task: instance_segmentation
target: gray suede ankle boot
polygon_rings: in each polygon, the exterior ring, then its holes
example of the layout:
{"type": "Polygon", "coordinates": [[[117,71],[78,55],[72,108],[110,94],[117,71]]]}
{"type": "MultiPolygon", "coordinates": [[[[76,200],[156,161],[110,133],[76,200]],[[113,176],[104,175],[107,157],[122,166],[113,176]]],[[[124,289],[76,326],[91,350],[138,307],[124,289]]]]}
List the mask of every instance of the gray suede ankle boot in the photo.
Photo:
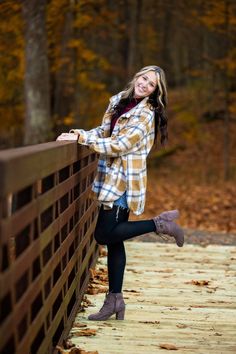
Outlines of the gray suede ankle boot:
{"type": "Polygon", "coordinates": [[[116,314],[116,320],[124,320],[125,309],[125,305],[122,293],[115,293],[109,292],[111,293],[106,294],[106,297],[104,303],[102,307],[99,311],[98,313],[89,315],[88,318],[89,320],[100,321],[106,320],[112,316],[114,314],[116,314]]]}
{"type": "Polygon", "coordinates": [[[156,233],[159,234],[165,234],[174,237],[177,245],[180,247],[182,247],[184,243],[184,233],[181,227],[176,224],[173,220],[179,217],[179,211],[177,210],[170,210],[172,211],[168,211],[164,212],[157,216],[153,218],[156,228],[156,233]]]}

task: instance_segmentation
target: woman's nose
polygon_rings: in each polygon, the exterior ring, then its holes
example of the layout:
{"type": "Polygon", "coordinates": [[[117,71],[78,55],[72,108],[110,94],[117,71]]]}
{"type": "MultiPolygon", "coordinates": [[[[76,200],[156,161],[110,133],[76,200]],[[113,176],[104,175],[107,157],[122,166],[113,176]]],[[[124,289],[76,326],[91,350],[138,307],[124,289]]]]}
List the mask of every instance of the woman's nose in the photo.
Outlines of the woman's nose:
{"type": "Polygon", "coordinates": [[[146,88],[148,84],[145,80],[142,85],[145,89],[146,88]]]}

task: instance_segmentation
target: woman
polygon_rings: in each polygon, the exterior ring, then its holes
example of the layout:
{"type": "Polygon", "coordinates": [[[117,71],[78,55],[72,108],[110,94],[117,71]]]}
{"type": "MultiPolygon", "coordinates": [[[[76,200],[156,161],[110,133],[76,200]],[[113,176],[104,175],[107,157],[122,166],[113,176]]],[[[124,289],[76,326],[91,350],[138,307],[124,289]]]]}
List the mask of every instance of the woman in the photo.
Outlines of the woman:
{"type": "Polygon", "coordinates": [[[140,70],[124,90],[111,98],[109,106],[103,118],[102,125],[89,131],[78,129],[60,135],[57,140],[77,140],[81,144],[89,146],[92,150],[100,154],[96,176],[92,189],[92,195],[100,203],[100,208],[95,233],[95,240],[102,245],[107,245],[108,255],[107,263],[108,267],[109,291],[102,307],[98,313],[89,316],[89,320],[106,320],[115,313],[118,320],[124,320],[125,306],[122,293],[123,278],[126,262],[126,257],[124,245],[125,240],[154,231],[158,234],[166,234],[175,238],[176,243],[180,248],[184,243],[184,232],[173,220],[178,218],[179,214],[177,210],[168,211],[164,212],[150,220],[136,221],[128,221],[130,211],[137,215],[141,214],[144,210],[146,189],[146,158],[152,147],[159,130],[161,143],[164,144],[167,139],[167,122],[166,111],[167,97],[165,77],[163,70],[157,66],[147,66],[140,70]]]}

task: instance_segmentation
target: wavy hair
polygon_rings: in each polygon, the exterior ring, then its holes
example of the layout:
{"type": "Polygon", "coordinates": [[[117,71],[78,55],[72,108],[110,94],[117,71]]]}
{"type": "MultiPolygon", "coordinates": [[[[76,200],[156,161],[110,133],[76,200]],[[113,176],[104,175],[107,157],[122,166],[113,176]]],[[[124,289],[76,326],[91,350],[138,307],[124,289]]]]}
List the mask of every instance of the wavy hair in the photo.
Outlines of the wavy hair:
{"type": "Polygon", "coordinates": [[[122,111],[127,105],[134,97],[134,88],[136,80],[141,76],[145,74],[150,71],[154,71],[156,75],[157,80],[157,84],[156,88],[153,93],[149,97],[148,102],[155,113],[155,142],[160,129],[160,139],[162,146],[166,143],[168,139],[168,130],[167,128],[168,124],[168,120],[166,112],[167,102],[167,88],[164,70],[159,67],[154,65],[150,65],[143,68],[138,72],[134,76],[132,80],[128,83],[126,87],[122,93],[121,98],[118,104],[114,107],[113,112],[113,117],[119,116],[122,111]]]}

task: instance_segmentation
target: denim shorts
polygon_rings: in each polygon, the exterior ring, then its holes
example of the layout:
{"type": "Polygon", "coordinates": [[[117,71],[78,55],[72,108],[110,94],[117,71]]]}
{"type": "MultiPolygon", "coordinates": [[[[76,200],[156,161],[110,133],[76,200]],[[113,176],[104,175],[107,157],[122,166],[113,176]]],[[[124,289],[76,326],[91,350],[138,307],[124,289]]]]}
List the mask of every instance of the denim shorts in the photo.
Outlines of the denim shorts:
{"type": "Polygon", "coordinates": [[[126,192],[120,197],[120,198],[115,201],[114,200],[114,205],[119,206],[123,208],[127,208],[128,209],[127,199],[126,192]]]}

